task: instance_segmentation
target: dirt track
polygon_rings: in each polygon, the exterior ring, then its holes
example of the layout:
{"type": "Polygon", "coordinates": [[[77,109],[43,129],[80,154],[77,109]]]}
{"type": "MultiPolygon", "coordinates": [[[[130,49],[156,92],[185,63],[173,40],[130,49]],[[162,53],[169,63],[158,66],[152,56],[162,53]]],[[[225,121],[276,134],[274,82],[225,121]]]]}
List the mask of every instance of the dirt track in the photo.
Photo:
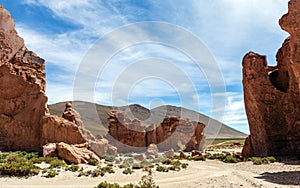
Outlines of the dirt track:
{"type": "MultiPolygon", "coordinates": [[[[188,161],[189,165],[187,170],[182,170],[179,172],[169,172],[167,173],[155,172],[154,175],[155,182],[162,188],[178,188],[185,187],[190,188],[201,187],[220,188],[218,187],[229,188],[244,187],[248,188],[255,187],[273,188],[290,187],[300,187],[300,164],[291,164],[277,163],[266,165],[253,165],[252,162],[233,164],[228,164],[218,161],[208,161],[202,162],[188,161]]],[[[56,187],[67,188],[65,187],[86,188],[96,186],[100,181],[117,182],[120,184],[133,183],[137,183],[143,174],[142,170],[137,170],[131,175],[126,175],[122,174],[122,170],[116,169],[116,174],[108,174],[103,177],[94,178],[88,177],[77,177],[77,173],[74,173],[62,171],[59,176],[49,179],[38,176],[25,179],[23,178],[0,178],[0,188],[33,187],[41,187],[45,188],[56,187]]]]}

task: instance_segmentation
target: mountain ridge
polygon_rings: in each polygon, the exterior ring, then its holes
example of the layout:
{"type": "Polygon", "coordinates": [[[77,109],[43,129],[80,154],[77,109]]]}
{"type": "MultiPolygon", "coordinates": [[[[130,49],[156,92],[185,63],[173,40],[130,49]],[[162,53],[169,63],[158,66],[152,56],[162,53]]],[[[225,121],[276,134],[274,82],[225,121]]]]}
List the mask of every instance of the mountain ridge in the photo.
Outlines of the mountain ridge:
{"type": "MultiPolygon", "coordinates": [[[[170,105],[164,105],[151,109],[151,110],[141,105],[137,104],[131,104],[127,106],[113,107],[94,103],[79,101],[73,101],[73,105],[75,109],[79,112],[86,128],[91,131],[95,135],[103,135],[107,133],[108,122],[107,121],[108,116],[107,113],[112,110],[124,111],[130,119],[139,119],[143,125],[148,126],[154,124],[161,123],[164,118],[172,116],[178,116],[189,119],[193,121],[198,121],[206,124],[205,132],[206,138],[244,138],[248,135],[241,132],[205,115],[189,109],[182,107],[178,107],[170,105]]],[[[61,102],[57,103],[48,105],[51,114],[59,115],[60,117],[65,107],[64,106],[66,102],[61,102]]]]}

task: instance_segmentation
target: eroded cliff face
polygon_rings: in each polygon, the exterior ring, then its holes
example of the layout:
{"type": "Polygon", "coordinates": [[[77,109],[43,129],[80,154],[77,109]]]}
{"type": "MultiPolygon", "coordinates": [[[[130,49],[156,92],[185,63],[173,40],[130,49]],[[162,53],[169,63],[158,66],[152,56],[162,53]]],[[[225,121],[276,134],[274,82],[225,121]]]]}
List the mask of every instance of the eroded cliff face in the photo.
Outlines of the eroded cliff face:
{"type": "Polygon", "coordinates": [[[172,149],[177,150],[185,148],[186,151],[198,150],[198,149],[202,150],[204,147],[204,132],[205,125],[201,123],[178,117],[169,117],[164,119],[162,123],[158,124],[151,125],[147,127],[142,125],[139,120],[130,120],[124,112],[111,111],[108,115],[109,115],[108,122],[109,120],[109,130],[108,134],[112,137],[109,140],[111,144],[117,147],[120,152],[142,151],[150,145],[153,144],[157,145],[159,150],[166,151],[172,149]]]}
{"type": "Polygon", "coordinates": [[[22,150],[23,151],[42,151],[43,145],[50,143],[64,143],[73,145],[86,143],[87,147],[83,150],[92,150],[96,155],[100,156],[107,152],[116,153],[116,149],[107,143],[109,142],[104,139],[97,139],[88,131],[84,127],[77,111],[73,109],[70,103],[66,103],[66,108],[62,117],[53,116],[47,113],[47,98],[45,94],[46,79],[45,72],[45,61],[32,52],[27,49],[22,38],[19,37],[14,27],[14,21],[8,11],[0,5],[0,151],[22,150]]]}
{"type": "Polygon", "coordinates": [[[22,38],[20,38],[14,28],[14,21],[8,12],[0,5],[0,87],[0,150],[39,150],[40,148],[39,144],[41,136],[42,117],[46,114],[46,106],[47,98],[45,94],[45,61],[32,52],[27,49],[22,38]]]}
{"type": "Polygon", "coordinates": [[[290,34],[289,38],[285,40],[282,46],[279,50],[276,57],[277,61],[277,66],[267,66],[266,57],[252,52],[247,53],[243,60],[243,76],[244,96],[246,111],[250,128],[250,135],[246,140],[242,155],[247,156],[287,155],[296,155],[300,154],[300,19],[300,0],[291,0],[289,3],[289,12],[281,18],[279,22],[281,27],[290,34]]]}

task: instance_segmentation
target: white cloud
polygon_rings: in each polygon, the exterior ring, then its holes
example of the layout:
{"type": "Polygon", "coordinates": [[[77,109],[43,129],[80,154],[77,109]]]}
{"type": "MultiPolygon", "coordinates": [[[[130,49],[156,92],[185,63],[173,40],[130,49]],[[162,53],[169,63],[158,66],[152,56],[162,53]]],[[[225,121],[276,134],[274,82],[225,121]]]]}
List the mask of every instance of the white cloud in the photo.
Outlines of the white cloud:
{"type": "Polygon", "coordinates": [[[249,133],[248,125],[248,121],[247,120],[244,106],[244,102],[243,97],[241,93],[236,93],[230,92],[226,94],[227,101],[225,114],[224,116],[223,123],[228,125],[232,127],[236,127],[246,133],[249,133]]]}
{"type": "MultiPolygon", "coordinates": [[[[202,1],[194,0],[182,2],[179,7],[178,2],[168,0],[164,1],[148,1],[152,10],[146,10],[131,4],[124,5],[122,1],[113,1],[79,0],[70,1],[64,0],[26,0],[27,5],[43,6],[51,10],[55,17],[79,26],[78,28],[63,34],[52,34],[39,32],[33,28],[29,28],[23,23],[17,23],[17,30],[24,39],[29,49],[35,51],[50,64],[62,70],[65,75],[54,78],[47,78],[47,92],[50,102],[58,102],[64,100],[71,100],[73,96],[72,83],[79,64],[95,40],[124,25],[137,21],[153,20],[169,22],[188,29],[203,41],[215,56],[227,86],[241,88],[241,61],[243,54],[250,50],[256,50],[273,56],[272,61],[274,61],[274,55],[286,34],[278,27],[278,18],[287,11],[287,0],[267,0],[263,1],[253,0],[244,1],[240,0],[234,0],[202,1]],[[58,91],[64,95],[57,95],[58,91]],[[120,2],[122,6],[117,6],[120,2]]],[[[178,84],[174,86],[177,90],[157,82],[149,82],[141,84],[134,90],[136,97],[149,96],[157,97],[162,96],[176,96],[179,91],[191,96],[188,100],[191,108],[204,109],[204,113],[210,113],[212,107],[211,94],[219,90],[210,90],[210,84],[222,81],[223,77],[216,79],[213,78],[220,73],[214,69],[210,69],[211,65],[205,62],[206,58],[203,58],[202,70],[197,68],[194,63],[178,50],[161,45],[146,45],[132,46],[115,55],[106,65],[103,73],[99,75],[97,82],[99,88],[96,92],[94,100],[109,105],[108,101],[111,101],[113,87],[117,81],[120,88],[117,90],[115,102],[121,104],[127,102],[128,95],[127,91],[132,85],[131,76],[139,74],[144,74],[151,69],[161,75],[165,74],[172,75],[166,78],[178,84]],[[157,57],[173,63],[184,73],[180,74],[176,71],[171,71],[163,67],[154,70],[149,63],[141,68],[131,69],[121,81],[116,80],[126,70],[130,64],[150,57],[157,57]],[[189,84],[181,79],[185,75],[193,81],[194,85],[189,84]],[[193,106],[195,99],[199,99],[200,107],[193,106]],[[199,90],[197,94],[192,93],[193,87],[194,86],[199,90]]],[[[229,90],[226,94],[227,103],[224,123],[238,127],[247,125],[242,94],[238,92],[233,92],[229,90]]],[[[119,42],[125,39],[132,41],[141,38],[151,38],[151,31],[135,30],[124,32],[114,38],[114,41],[108,40],[102,53],[105,57],[110,50],[125,45],[119,42]]],[[[175,37],[178,46],[184,48],[189,46],[195,42],[184,40],[186,36],[179,35],[175,32],[170,34],[175,37]]],[[[202,49],[196,48],[189,51],[194,54],[201,53],[202,49]]],[[[91,72],[86,72],[86,76],[81,78],[83,81],[90,79],[91,72]]]]}

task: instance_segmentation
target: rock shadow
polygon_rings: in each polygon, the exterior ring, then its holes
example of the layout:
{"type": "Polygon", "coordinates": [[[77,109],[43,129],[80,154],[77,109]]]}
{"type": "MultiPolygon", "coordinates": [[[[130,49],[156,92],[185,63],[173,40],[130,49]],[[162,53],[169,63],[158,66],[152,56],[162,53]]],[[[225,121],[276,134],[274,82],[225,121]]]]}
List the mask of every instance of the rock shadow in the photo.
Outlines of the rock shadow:
{"type": "Polygon", "coordinates": [[[272,173],[266,172],[267,173],[262,173],[261,176],[255,178],[262,179],[269,182],[278,184],[283,185],[292,185],[290,186],[299,185],[300,187],[300,171],[284,171],[280,172],[276,172],[272,173]]]}

